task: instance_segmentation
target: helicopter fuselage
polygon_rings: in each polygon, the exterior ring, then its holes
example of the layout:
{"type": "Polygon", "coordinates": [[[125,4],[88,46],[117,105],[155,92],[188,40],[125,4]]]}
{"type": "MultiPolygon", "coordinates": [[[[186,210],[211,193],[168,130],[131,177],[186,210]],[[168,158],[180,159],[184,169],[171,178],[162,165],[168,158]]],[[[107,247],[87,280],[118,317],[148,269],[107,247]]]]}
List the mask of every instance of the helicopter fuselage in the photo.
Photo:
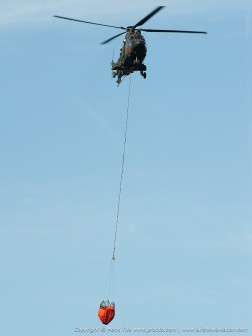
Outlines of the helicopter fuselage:
{"type": "Polygon", "coordinates": [[[113,64],[113,70],[123,68],[128,68],[134,71],[140,70],[140,67],[144,60],[146,56],[147,51],[145,39],[144,38],[140,31],[135,31],[131,32],[131,31],[126,34],[125,39],[124,39],[122,48],[120,50],[120,54],[119,58],[117,62],[113,64]]]}
{"type": "Polygon", "coordinates": [[[123,63],[126,67],[132,67],[136,64],[142,63],[146,56],[147,51],[145,39],[144,38],[140,31],[135,31],[133,32],[128,32],[125,37],[121,51],[120,58],[119,56],[119,61],[123,63]]]}
{"type": "Polygon", "coordinates": [[[133,31],[129,31],[126,35],[124,39],[122,48],[120,50],[120,55],[118,61],[112,64],[112,70],[116,70],[118,72],[113,72],[113,76],[118,76],[118,85],[120,82],[122,76],[126,76],[135,71],[139,71],[145,79],[146,75],[146,67],[143,63],[146,56],[147,50],[146,43],[144,38],[140,31],[135,30],[133,31]]]}

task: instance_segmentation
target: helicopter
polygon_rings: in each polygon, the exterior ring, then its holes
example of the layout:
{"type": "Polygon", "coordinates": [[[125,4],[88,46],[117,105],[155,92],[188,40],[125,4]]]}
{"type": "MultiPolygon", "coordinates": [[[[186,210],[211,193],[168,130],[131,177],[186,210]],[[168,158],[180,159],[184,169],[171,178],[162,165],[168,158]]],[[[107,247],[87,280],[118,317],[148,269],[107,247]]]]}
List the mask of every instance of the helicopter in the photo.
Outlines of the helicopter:
{"type": "Polygon", "coordinates": [[[120,50],[120,54],[119,58],[117,62],[112,61],[112,74],[113,78],[117,77],[117,81],[118,87],[121,82],[123,77],[128,75],[138,70],[143,77],[146,78],[146,66],[143,62],[145,58],[147,53],[147,49],[145,39],[141,32],[149,32],[180,33],[207,34],[207,32],[201,31],[172,30],[156,29],[148,29],[138,28],[148,21],[152,17],[166,6],[159,6],[156,8],[133,26],[122,27],[98,23],[91,22],[55,15],[54,17],[67,20],[96,25],[114,28],[124,30],[124,32],[118,34],[106,40],[101,43],[102,45],[106,44],[110,42],[116,38],[126,33],[125,37],[123,41],[123,45],[120,50]]]}

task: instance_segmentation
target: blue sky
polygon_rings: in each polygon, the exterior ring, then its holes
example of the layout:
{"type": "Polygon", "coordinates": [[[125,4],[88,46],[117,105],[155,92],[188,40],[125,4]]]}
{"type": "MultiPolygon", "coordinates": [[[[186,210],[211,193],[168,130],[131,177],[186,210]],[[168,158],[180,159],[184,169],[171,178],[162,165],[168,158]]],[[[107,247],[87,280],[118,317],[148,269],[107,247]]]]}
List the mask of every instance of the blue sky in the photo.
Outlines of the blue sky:
{"type": "Polygon", "coordinates": [[[248,328],[252,330],[251,319],[252,191],[252,127],[251,94],[252,87],[251,1],[197,0],[166,1],[161,4],[151,0],[146,5],[139,0],[133,2],[72,0],[54,1],[12,1],[0,3],[1,66],[0,71],[0,153],[1,157],[0,176],[1,277],[0,328],[2,335],[74,335],[76,327],[101,327],[96,312],[103,296],[113,245],[129,78],[118,88],[111,78],[110,64],[112,57],[117,58],[122,42],[122,37],[103,47],[99,43],[116,34],[117,30],[54,19],[54,14],[107,24],[127,26],[136,23],[158,5],[168,6],[145,24],[145,28],[204,30],[209,35],[145,34],[148,50],[146,59],[147,75],[146,81],[137,73],[132,74],[128,136],[120,217],[118,231],[116,270],[116,315],[111,327],[175,327],[248,328]]]}

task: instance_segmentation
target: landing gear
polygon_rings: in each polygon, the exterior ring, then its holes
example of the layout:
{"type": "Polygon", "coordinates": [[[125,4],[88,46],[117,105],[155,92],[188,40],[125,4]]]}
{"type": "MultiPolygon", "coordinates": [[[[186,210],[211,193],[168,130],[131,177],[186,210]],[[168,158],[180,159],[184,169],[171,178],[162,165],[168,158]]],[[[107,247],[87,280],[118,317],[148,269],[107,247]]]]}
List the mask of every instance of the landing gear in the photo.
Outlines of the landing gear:
{"type": "Polygon", "coordinates": [[[140,71],[140,73],[143,77],[145,80],[147,75],[145,71],[140,71]]]}
{"type": "Polygon", "coordinates": [[[121,83],[123,75],[123,71],[117,70],[117,72],[115,76],[117,75],[118,77],[116,82],[118,85],[118,87],[120,83],[121,83]]]}
{"type": "Polygon", "coordinates": [[[146,71],[147,69],[145,64],[144,64],[136,57],[133,62],[133,67],[131,62],[131,66],[126,66],[126,65],[119,62],[114,63],[113,61],[112,64],[112,78],[116,78],[117,77],[116,83],[119,85],[121,82],[124,76],[127,76],[135,71],[139,71],[141,75],[144,79],[147,77],[146,71]]]}
{"type": "Polygon", "coordinates": [[[146,65],[142,64],[141,63],[140,73],[143,77],[145,80],[147,75],[146,73],[146,69],[147,71],[146,65]]]}
{"type": "Polygon", "coordinates": [[[117,77],[116,83],[117,83],[119,87],[120,82],[121,83],[123,75],[124,75],[124,72],[123,71],[118,69],[114,69],[114,66],[112,66],[112,78],[116,78],[117,77]]]}

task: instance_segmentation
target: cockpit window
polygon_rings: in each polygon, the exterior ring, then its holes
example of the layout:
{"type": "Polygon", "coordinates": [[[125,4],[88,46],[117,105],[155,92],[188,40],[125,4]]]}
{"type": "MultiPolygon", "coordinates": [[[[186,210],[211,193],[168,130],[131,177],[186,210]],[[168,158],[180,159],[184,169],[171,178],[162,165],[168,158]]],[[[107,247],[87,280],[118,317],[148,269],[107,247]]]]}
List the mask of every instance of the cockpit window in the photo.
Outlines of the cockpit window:
{"type": "Polygon", "coordinates": [[[145,43],[145,39],[144,38],[141,34],[136,32],[136,33],[130,35],[128,39],[128,40],[130,44],[134,44],[136,42],[141,42],[145,43]]]}
{"type": "Polygon", "coordinates": [[[142,38],[143,37],[139,34],[137,34],[133,37],[137,40],[141,40],[142,38]]]}

